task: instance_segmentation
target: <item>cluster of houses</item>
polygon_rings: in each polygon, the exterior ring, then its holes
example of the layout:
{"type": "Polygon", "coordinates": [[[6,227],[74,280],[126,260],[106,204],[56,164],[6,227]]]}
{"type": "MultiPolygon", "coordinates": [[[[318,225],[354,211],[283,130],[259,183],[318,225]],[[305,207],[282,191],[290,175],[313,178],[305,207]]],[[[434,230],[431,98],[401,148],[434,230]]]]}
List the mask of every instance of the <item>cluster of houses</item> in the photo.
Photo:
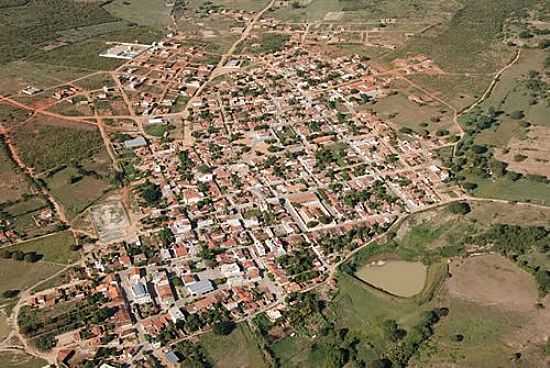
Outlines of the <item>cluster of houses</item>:
{"type": "MultiPolygon", "coordinates": [[[[448,143],[444,137],[401,134],[390,121],[379,118],[368,106],[388,95],[392,76],[382,76],[370,67],[366,59],[356,56],[331,58],[312,49],[295,45],[274,53],[254,57],[252,66],[245,69],[236,68],[221,78],[210,78],[215,65],[201,62],[205,52],[193,47],[184,47],[169,38],[138,55],[117,72],[119,80],[138,114],[151,115],[150,124],[169,123],[164,117],[180,97],[192,98],[181,117],[192,131],[193,144],[176,139],[153,139],[133,130],[115,143],[115,152],[133,157],[132,170],[141,174],[131,183],[136,204],[132,218],[138,222],[136,240],[117,240],[88,249],[84,263],[87,279],[96,280],[96,286],[80,290],[103,295],[105,304],[117,311],[109,318],[115,329],[94,328],[91,333],[67,333],[57,339],[59,352],[65,360],[67,351],[104,346],[107,333],[117,337],[109,343],[123,348],[117,358],[147,360],[147,351],[168,366],[178,366],[178,356],[170,348],[175,342],[206,330],[221,320],[243,321],[263,312],[273,321],[285,318],[285,297],[290,293],[303,291],[326,280],[335,261],[346,252],[363,245],[390,226],[400,215],[447,199],[447,170],[437,165],[430,151],[448,143]],[[331,247],[331,239],[340,238],[360,228],[362,236],[352,237],[344,247],[331,247]],[[137,355],[133,350],[137,344],[145,348],[137,355]]],[[[33,302],[38,309],[79,293],[56,290],[53,295],[42,294],[33,302]]]]}

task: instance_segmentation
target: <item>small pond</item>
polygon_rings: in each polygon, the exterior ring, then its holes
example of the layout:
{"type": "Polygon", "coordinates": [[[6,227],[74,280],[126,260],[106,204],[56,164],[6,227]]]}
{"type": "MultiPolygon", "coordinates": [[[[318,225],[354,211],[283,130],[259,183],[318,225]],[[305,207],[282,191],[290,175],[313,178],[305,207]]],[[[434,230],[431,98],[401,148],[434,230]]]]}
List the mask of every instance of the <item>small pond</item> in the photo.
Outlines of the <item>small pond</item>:
{"type": "Polygon", "coordinates": [[[379,261],[373,262],[362,267],[355,273],[356,277],[375,287],[383,290],[391,294],[403,297],[411,297],[421,292],[425,285],[427,274],[427,267],[423,264],[419,262],[412,262],[397,260],[390,260],[388,261],[379,261]]]}

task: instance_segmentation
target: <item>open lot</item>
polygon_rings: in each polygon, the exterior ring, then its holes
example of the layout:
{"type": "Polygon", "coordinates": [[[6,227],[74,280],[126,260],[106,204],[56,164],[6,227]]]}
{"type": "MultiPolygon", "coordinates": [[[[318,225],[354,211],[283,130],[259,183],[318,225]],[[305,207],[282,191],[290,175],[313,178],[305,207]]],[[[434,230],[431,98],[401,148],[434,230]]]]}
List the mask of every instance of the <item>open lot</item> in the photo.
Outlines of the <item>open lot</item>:
{"type": "Polygon", "coordinates": [[[95,206],[91,210],[91,217],[96,231],[101,242],[107,243],[124,239],[128,234],[129,222],[126,211],[120,202],[113,201],[95,206]]]}
{"type": "Polygon", "coordinates": [[[27,124],[17,126],[13,133],[15,143],[20,154],[23,160],[27,165],[32,167],[38,172],[50,170],[62,165],[67,165],[73,162],[77,162],[104,150],[103,142],[98,130],[93,126],[67,121],[61,121],[40,117],[36,117],[26,123],[27,124]]]}
{"type": "MultiPolygon", "coordinates": [[[[22,290],[32,286],[35,284],[59,271],[63,267],[55,265],[41,262],[34,263],[30,263],[23,261],[0,259],[0,294],[7,290],[14,289],[22,290]]],[[[4,299],[0,296],[0,300],[4,299]]]]}
{"type": "Polygon", "coordinates": [[[71,250],[71,246],[76,242],[71,232],[62,232],[47,236],[14,245],[7,248],[11,251],[20,250],[24,252],[34,251],[43,256],[43,261],[46,261],[61,264],[68,264],[79,258],[79,252],[71,250]]]}
{"type": "Polygon", "coordinates": [[[116,0],[110,2],[106,5],[103,8],[116,17],[138,24],[152,27],[161,30],[171,24],[170,14],[172,8],[165,5],[165,0],[116,0]]]}
{"type": "Polygon", "coordinates": [[[21,198],[23,194],[27,193],[30,189],[30,181],[11,159],[6,145],[2,142],[0,142],[0,203],[8,201],[15,201],[21,198]]]}
{"type": "MultiPolygon", "coordinates": [[[[412,90],[407,93],[407,91],[400,91],[396,94],[381,99],[373,106],[373,110],[376,111],[378,116],[388,119],[395,125],[398,130],[401,127],[406,127],[418,132],[425,130],[433,134],[439,130],[447,130],[451,133],[457,130],[452,121],[452,112],[450,108],[438,102],[434,101],[421,106],[418,104],[409,100],[408,96],[415,96],[412,90]]],[[[422,93],[417,93],[416,96],[422,96],[422,93]]]]}
{"type": "Polygon", "coordinates": [[[435,0],[421,1],[399,2],[385,0],[376,2],[365,0],[348,1],[328,0],[300,0],[295,2],[290,1],[286,2],[280,8],[276,8],[271,14],[275,17],[282,20],[292,22],[318,21],[323,20],[329,22],[362,22],[369,21],[377,24],[382,18],[406,18],[410,21],[415,20],[421,20],[423,21],[432,20],[436,21],[440,16],[448,11],[455,10],[457,5],[435,0]]]}
{"type": "Polygon", "coordinates": [[[230,335],[226,336],[220,336],[210,333],[201,338],[201,344],[205,349],[209,357],[212,361],[215,367],[226,368],[256,368],[269,367],[264,361],[263,354],[259,347],[259,342],[254,335],[246,323],[240,323],[230,335]]]}
{"type": "Polygon", "coordinates": [[[504,309],[522,312],[534,309],[538,294],[538,290],[530,274],[518,268],[516,264],[501,256],[495,255],[485,255],[451,263],[450,273],[454,276],[447,281],[447,287],[451,296],[460,298],[473,303],[484,305],[493,305],[498,304],[504,309]]]}
{"type": "MultiPolygon", "coordinates": [[[[111,187],[107,177],[101,176],[101,173],[85,175],[85,172],[74,167],[68,167],[51,176],[46,179],[47,186],[53,196],[60,201],[69,217],[73,218],[103,196],[111,187]]],[[[83,165],[85,171],[87,169],[86,165],[83,165]]]]}
{"type": "Polygon", "coordinates": [[[42,368],[47,365],[47,361],[33,357],[22,353],[17,352],[0,352],[0,359],[3,368],[42,368]]]}
{"type": "Polygon", "coordinates": [[[536,286],[532,277],[513,263],[502,257],[494,255],[487,255],[454,261],[451,266],[452,277],[448,281],[441,299],[449,306],[450,314],[436,329],[435,334],[426,346],[422,348],[418,359],[414,362],[413,367],[440,367],[444,366],[467,367],[485,367],[506,366],[539,367],[544,358],[541,347],[550,317],[548,310],[535,308],[538,296],[536,286]],[[518,351],[522,353],[521,358],[513,365],[514,355],[518,351]],[[464,340],[457,341],[459,334],[464,340]]]}

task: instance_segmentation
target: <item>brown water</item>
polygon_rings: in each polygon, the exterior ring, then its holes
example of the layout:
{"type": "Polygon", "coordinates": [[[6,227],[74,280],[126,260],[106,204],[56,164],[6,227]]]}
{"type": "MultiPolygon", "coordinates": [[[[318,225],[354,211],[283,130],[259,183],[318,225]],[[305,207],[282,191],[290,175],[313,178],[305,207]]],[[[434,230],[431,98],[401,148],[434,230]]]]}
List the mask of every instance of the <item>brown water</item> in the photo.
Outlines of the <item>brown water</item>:
{"type": "Polygon", "coordinates": [[[427,267],[423,264],[419,262],[411,262],[395,260],[380,262],[363,266],[356,272],[356,276],[360,279],[378,288],[398,296],[405,297],[411,297],[421,292],[425,285],[427,274],[427,267]]]}

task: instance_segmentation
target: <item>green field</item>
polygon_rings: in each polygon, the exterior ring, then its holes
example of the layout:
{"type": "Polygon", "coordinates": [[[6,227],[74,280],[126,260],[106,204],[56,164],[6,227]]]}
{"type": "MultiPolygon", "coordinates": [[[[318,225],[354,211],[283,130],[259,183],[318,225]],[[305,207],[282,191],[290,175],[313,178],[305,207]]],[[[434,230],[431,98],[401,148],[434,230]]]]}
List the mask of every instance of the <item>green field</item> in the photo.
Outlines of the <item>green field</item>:
{"type": "Polygon", "coordinates": [[[45,367],[48,363],[47,361],[30,356],[22,353],[6,352],[0,352],[0,359],[3,368],[41,368],[45,367]]]}
{"type": "Polygon", "coordinates": [[[61,232],[25,242],[6,248],[12,251],[19,250],[25,252],[35,251],[39,254],[43,255],[43,261],[45,261],[60,264],[68,264],[73,262],[79,258],[79,252],[71,250],[71,246],[76,242],[71,232],[61,232]]]}
{"type": "Polygon", "coordinates": [[[498,178],[494,180],[486,179],[472,178],[468,181],[475,182],[478,186],[473,193],[476,196],[483,198],[488,198],[503,199],[513,201],[517,201],[538,203],[546,205],[550,205],[550,187],[548,184],[527,179],[521,179],[517,181],[512,181],[506,178],[498,178]]]}
{"type": "Polygon", "coordinates": [[[18,126],[14,133],[14,139],[23,160],[27,165],[33,167],[38,173],[85,159],[104,150],[103,141],[99,132],[95,127],[72,122],[65,122],[61,125],[56,122],[44,122],[43,118],[36,118],[36,120],[29,121],[27,124],[18,126]]]}
{"type": "Polygon", "coordinates": [[[15,201],[19,199],[30,190],[30,181],[17,165],[13,161],[10,156],[7,147],[2,140],[0,142],[0,203],[8,201],[15,201]]]}
{"type": "Polygon", "coordinates": [[[172,8],[165,6],[165,0],[113,0],[103,7],[107,11],[118,18],[124,19],[130,22],[136,23],[141,25],[148,26],[161,30],[171,24],[170,14],[172,8]]]}
{"type": "Polygon", "coordinates": [[[269,367],[264,361],[263,354],[259,346],[259,342],[246,323],[240,323],[230,335],[226,336],[221,336],[210,333],[202,337],[200,341],[208,356],[213,363],[215,367],[224,368],[252,367],[256,368],[269,367]]]}
{"type": "MultiPolygon", "coordinates": [[[[111,187],[108,176],[86,175],[82,175],[75,167],[68,167],[51,176],[46,179],[47,186],[53,196],[63,205],[68,217],[73,218],[103,196],[111,187]],[[78,178],[78,181],[72,182],[78,178]]],[[[87,169],[87,165],[83,166],[87,169]]]]}
{"type": "Polygon", "coordinates": [[[330,22],[363,22],[367,21],[375,23],[382,18],[407,18],[408,20],[435,21],[442,15],[440,13],[455,9],[457,5],[435,0],[428,0],[422,1],[416,0],[404,2],[399,2],[388,0],[375,1],[363,0],[346,1],[332,0],[299,0],[293,2],[289,0],[288,5],[284,5],[279,8],[275,8],[271,15],[283,21],[294,22],[319,21],[324,20],[330,22]],[[326,15],[330,13],[342,13],[334,18],[326,15]]]}
{"type": "MultiPolygon", "coordinates": [[[[372,108],[380,117],[388,119],[395,124],[397,128],[406,127],[411,129],[418,133],[424,131],[426,131],[433,135],[437,130],[445,130],[452,132],[457,130],[453,122],[451,109],[439,103],[434,103],[421,106],[408,100],[408,96],[404,93],[400,92],[399,93],[380,99],[372,108]],[[438,120],[432,122],[432,118],[438,120]]],[[[412,90],[410,95],[415,95],[412,90]]],[[[416,95],[422,95],[422,92],[416,95]]]]}
{"type": "Polygon", "coordinates": [[[26,57],[37,52],[51,41],[57,38],[59,32],[74,28],[110,22],[118,20],[94,2],[76,2],[68,0],[43,0],[43,1],[30,1],[27,6],[4,9],[0,15],[1,30],[0,35],[0,63],[4,64],[7,62],[26,57]]]}
{"type": "MultiPolygon", "coordinates": [[[[522,316],[516,313],[506,312],[490,306],[483,306],[458,299],[451,299],[448,304],[450,312],[449,316],[437,327],[435,335],[430,340],[421,350],[419,355],[413,361],[412,367],[440,367],[450,363],[460,367],[492,368],[497,366],[508,367],[514,350],[507,346],[503,342],[507,335],[511,334],[523,320],[522,316]],[[460,343],[453,339],[457,334],[464,335],[464,340],[460,343]]],[[[537,365],[521,365],[534,367],[537,365]]]]}
{"type": "Polygon", "coordinates": [[[54,274],[63,268],[60,266],[40,262],[34,263],[30,263],[23,261],[0,259],[0,302],[4,299],[1,295],[4,291],[14,289],[22,290],[28,288],[54,274]]]}

